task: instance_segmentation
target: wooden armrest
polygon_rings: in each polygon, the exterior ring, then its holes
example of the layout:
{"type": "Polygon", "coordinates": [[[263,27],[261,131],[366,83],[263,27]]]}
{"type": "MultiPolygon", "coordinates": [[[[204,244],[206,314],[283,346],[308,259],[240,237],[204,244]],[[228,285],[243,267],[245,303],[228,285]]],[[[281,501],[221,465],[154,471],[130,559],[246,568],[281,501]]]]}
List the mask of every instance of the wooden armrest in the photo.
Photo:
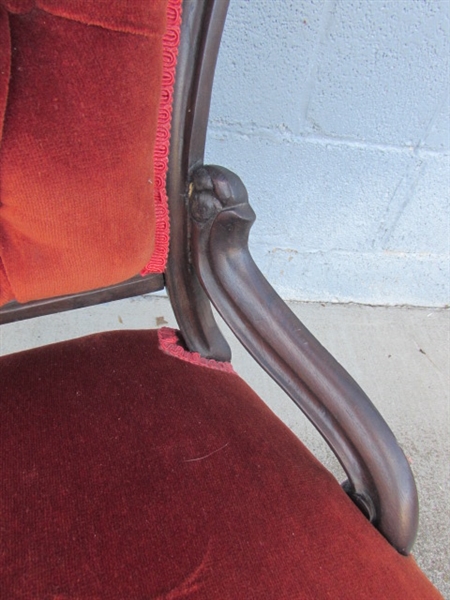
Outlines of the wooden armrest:
{"type": "Polygon", "coordinates": [[[211,301],[238,338],[259,363],[290,396],[316,427],[336,454],[348,477],[344,489],[375,526],[400,553],[408,554],[414,542],[418,524],[418,504],[416,487],[409,465],[393,434],[373,404],[354,380],[297,318],[273,289],[256,266],[248,250],[248,235],[255,218],[242,181],[227,169],[215,166],[203,166],[194,171],[189,196],[192,228],[191,237],[192,260],[198,277],[211,301]]]}

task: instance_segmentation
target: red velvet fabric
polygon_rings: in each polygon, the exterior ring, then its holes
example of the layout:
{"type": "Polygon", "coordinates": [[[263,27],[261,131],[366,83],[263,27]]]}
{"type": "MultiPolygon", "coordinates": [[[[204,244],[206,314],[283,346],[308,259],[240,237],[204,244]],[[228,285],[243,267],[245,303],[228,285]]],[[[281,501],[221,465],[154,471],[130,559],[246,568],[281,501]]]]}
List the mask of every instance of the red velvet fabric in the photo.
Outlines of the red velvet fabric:
{"type": "MultiPolygon", "coordinates": [[[[140,272],[155,250],[155,180],[154,157],[162,88],[163,64],[163,42],[167,21],[167,0],[122,2],[117,0],[0,0],[0,305],[14,298],[21,302],[97,288],[125,280],[140,272]]],[[[170,92],[164,96],[166,117],[170,118],[170,92]]],[[[168,140],[164,138],[161,148],[167,160],[168,140]]],[[[166,231],[162,241],[167,246],[166,231]]]]}
{"type": "Polygon", "coordinates": [[[432,600],[440,597],[413,562],[394,551],[352,504],[331,476],[237,375],[193,364],[161,352],[156,331],[139,331],[101,334],[4,357],[0,361],[2,391],[0,428],[2,477],[0,504],[0,591],[7,600],[173,600],[178,599],[201,600],[323,600],[432,600]]]}

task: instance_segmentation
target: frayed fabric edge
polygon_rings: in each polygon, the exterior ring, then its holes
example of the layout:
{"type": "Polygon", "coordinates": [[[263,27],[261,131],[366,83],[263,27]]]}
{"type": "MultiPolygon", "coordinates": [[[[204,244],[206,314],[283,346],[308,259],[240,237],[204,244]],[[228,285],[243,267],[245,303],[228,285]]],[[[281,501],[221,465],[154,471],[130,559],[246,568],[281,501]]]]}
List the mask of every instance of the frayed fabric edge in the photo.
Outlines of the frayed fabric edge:
{"type": "Polygon", "coordinates": [[[162,352],[179,359],[192,364],[232,374],[236,374],[231,364],[227,362],[220,362],[213,359],[206,359],[196,352],[188,352],[182,345],[178,333],[175,329],[164,327],[158,330],[158,334],[159,346],[162,352]]]}

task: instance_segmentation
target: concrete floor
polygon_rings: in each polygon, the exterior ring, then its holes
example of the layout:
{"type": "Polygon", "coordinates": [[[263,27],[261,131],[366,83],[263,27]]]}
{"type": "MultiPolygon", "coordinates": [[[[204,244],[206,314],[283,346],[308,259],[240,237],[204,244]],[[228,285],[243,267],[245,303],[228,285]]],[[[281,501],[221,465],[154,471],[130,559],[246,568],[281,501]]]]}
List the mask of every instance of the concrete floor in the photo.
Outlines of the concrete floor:
{"type": "MultiPolygon", "coordinates": [[[[289,303],[292,309],[306,325],[349,371],[366,391],[392,428],[410,461],[417,479],[421,508],[420,531],[414,550],[417,561],[446,599],[450,600],[449,505],[450,472],[449,463],[450,417],[450,364],[449,359],[450,311],[437,309],[395,308],[303,303],[289,303]]],[[[176,326],[167,298],[155,296],[148,296],[4,326],[0,331],[0,355],[60,340],[108,329],[151,328],[167,324],[176,326]]],[[[326,445],[294,405],[253,361],[225,328],[233,353],[233,363],[235,368],[285,422],[341,480],[343,476],[342,471],[326,445]]]]}

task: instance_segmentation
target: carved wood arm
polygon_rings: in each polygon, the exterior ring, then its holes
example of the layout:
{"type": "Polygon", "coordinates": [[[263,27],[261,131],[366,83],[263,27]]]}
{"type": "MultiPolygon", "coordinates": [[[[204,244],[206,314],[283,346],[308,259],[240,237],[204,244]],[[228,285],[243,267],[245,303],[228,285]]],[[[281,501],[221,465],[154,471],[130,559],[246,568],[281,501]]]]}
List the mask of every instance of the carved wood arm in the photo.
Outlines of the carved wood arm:
{"type": "Polygon", "coordinates": [[[211,301],[242,343],[258,362],[290,396],[316,427],[336,454],[348,477],[344,489],[370,520],[399,552],[406,554],[410,551],[416,535],[418,520],[418,504],[415,483],[408,463],[393,434],[377,410],[359,386],[297,318],[266,280],[255,264],[248,250],[248,235],[255,218],[244,185],[236,175],[221,167],[203,166],[194,170],[189,193],[191,221],[191,256],[199,279],[211,301]]]}

